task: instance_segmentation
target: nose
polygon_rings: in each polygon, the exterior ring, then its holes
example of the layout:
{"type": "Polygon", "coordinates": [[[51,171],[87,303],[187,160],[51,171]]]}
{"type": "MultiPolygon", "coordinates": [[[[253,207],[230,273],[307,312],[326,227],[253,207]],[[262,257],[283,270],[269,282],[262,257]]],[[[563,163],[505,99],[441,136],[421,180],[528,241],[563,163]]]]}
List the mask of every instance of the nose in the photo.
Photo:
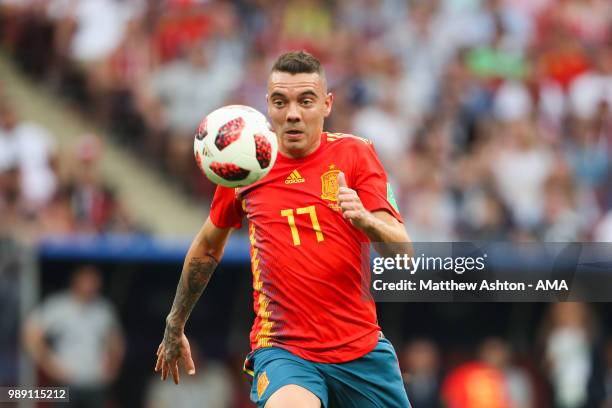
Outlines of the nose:
{"type": "Polygon", "coordinates": [[[292,123],[297,123],[301,121],[301,117],[297,104],[293,103],[289,105],[289,108],[287,114],[287,119],[286,117],[287,122],[292,123]]]}

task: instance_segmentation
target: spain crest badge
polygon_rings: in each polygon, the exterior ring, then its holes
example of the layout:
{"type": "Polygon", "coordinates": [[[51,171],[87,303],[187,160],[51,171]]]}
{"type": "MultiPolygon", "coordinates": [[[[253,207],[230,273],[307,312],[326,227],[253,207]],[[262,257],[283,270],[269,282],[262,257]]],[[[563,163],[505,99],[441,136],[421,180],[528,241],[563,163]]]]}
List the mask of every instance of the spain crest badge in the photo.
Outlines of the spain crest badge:
{"type": "Polygon", "coordinates": [[[338,175],[340,172],[340,170],[336,168],[334,164],[331,164],[328,171],[327,171],[321,175],[321,199],[329,201],[328,206],[334,210],[339,211],[340,209],[337,203],[338,183],[338,175]]]}

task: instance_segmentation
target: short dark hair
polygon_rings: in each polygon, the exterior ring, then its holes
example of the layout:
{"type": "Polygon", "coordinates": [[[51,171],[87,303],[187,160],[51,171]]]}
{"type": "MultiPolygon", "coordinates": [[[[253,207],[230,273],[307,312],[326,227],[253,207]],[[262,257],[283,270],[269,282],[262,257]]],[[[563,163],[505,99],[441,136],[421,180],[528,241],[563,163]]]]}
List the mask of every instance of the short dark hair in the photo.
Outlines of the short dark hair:
{"type": "Polygon", "coordinates": [[[319,60],[308,52],[304,51],[290,51],[279,56],[273,66],[272,71],[285,72],[293,75],[301,73],[316,73],[323,77],[325,76],[324,71],[319,60]]]}

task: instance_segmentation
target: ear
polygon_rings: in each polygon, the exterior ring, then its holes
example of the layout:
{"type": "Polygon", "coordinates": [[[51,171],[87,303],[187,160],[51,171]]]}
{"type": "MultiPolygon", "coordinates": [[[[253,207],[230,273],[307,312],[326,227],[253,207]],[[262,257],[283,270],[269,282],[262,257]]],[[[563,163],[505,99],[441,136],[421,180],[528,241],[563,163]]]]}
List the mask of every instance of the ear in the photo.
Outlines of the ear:
{"type": "Polygon", "coordinates": [[[331,112],[332,107],[334,98],[333,94],[330,92],[326,94],[324,105],[324,117],[328,117],[331,112]]]}

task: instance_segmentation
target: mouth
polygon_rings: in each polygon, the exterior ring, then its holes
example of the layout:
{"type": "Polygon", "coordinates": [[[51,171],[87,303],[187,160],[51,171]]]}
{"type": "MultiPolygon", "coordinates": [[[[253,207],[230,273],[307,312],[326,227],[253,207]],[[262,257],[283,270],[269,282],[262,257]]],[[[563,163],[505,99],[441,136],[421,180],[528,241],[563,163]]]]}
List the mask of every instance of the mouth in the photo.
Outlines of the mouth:
{"type": "Polygon", "coordinates": [[[296,140],[300,138],[300,137],[304,135],[304,132],[300,130],[294,129],[289,130],[285,131],[285,134],[288,140],[296,140]]]}

